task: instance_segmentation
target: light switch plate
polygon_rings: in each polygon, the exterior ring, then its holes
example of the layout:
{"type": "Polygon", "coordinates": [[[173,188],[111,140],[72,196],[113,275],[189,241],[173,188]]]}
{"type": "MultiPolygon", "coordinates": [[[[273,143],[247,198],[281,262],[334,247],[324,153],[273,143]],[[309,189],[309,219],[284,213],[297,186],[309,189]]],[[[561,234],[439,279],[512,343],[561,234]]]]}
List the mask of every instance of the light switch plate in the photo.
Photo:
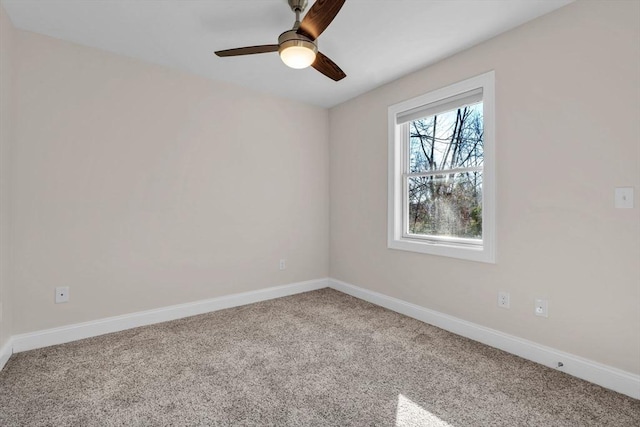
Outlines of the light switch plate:
{"type": "Polygon", "coordinates": [[[624,208],[628,209],[634,207],[634,187],[619,187],[615,189],[615,208],[624,208]]]}

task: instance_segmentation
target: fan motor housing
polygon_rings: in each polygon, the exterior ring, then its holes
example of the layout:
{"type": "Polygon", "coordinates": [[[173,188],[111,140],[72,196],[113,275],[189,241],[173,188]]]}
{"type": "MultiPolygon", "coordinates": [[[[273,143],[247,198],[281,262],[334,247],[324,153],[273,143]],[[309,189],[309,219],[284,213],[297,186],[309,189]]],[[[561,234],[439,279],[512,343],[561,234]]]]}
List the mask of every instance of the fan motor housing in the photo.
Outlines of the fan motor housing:
{"type": "Polygon", "coordinates": [[[294,30],[290,30],[281,34],[278,39],[279,48],[279,52],[281,52],[285,49],[294,46],[298,46],[305,47],[311,50],[315,53],[318,53],[317,43],[308,38],[303,35],[299,34],[294,30]]]}

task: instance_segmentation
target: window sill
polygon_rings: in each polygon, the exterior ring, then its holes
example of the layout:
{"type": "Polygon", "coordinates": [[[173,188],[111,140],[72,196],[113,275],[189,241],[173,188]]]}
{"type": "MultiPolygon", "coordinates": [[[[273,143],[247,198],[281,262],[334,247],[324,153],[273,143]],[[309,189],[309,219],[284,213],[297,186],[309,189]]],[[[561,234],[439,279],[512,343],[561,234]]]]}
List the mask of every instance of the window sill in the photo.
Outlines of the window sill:
{"type": "Polygon", "coordinates": [[[495,256],[494,252],[489,250],[486,246],[457,245],[453,243],[424,241],[420,241],[408,239],[395,239],[388,242],[388,249],[394,249],[427,254],[479,262],[495,264],[495,256]]]}

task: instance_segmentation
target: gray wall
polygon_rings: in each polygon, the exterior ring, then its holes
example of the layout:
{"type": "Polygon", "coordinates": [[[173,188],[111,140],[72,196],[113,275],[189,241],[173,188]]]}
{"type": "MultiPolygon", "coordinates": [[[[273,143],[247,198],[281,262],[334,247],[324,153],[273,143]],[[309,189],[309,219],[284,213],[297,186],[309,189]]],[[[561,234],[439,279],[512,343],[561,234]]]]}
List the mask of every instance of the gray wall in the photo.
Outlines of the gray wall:
{"type": "Polygon", "coordinates": [[[328,276],[328,110],[270,96],[28,32],[15,31],[15,143],[12,156],[14,284],[14,334],[301,281],[328,276]],[[54,305],[54,287],[70,286],[70,303],[54,305]],[[287,270],[279,271],[279,258],[287,258],[287,270]]]}
{"type": "Polygon", "coordinates": [[[337,279],[635,373],[640,373],[640,209],[614,209],[613,200],[615,186],[632,186],[640,190],[640,2],[576,2],[482,44],[334,108],[330,110],[330,170],[331,212],[330,275],[337,279]],[[497,218],[497,263],[492,265],[387,249],[387,106],[490,70],[496,73],[497,218]],[[533,313],[534,297],[549,299],[549,318],[536,317],[533,313]],[[496,302],[498,289],[511,293],[511,310],[499,309],[496,302]]]}
{"type": "Polygon", "coordinates": [[[11,335],[12,305],[10,283],[10,189],[10,143],[13,131],[12,120],[12,89],[13,41],[14,29],[4,9],[0,5],[0,350],[7,343],[11,335]]]}

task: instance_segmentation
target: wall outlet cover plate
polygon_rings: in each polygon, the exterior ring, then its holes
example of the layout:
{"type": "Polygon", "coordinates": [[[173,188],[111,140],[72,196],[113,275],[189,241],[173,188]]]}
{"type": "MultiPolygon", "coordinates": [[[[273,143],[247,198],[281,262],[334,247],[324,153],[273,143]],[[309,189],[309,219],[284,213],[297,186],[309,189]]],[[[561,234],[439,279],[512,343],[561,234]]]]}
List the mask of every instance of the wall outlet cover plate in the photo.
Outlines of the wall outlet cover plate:
{"type": "Polygon", "coordinates": [[[615,208],[630,209],[634,207],[634,187],[619,187],[615,189],[615,208]]]}
{"type": "Polygon", "coordinates": [[[56,304],[60,303],[64,303],[69,301],[69,288],[68,286],[66,287],[56,287],[55,290],[55,302],[56,304]]]}
{"type": "Polygon", "coordinates": [[[535,299],[535,305],[534,312],[536,316],[544,317],[548,317],[548,300],[542,299],[535,299]]]}

